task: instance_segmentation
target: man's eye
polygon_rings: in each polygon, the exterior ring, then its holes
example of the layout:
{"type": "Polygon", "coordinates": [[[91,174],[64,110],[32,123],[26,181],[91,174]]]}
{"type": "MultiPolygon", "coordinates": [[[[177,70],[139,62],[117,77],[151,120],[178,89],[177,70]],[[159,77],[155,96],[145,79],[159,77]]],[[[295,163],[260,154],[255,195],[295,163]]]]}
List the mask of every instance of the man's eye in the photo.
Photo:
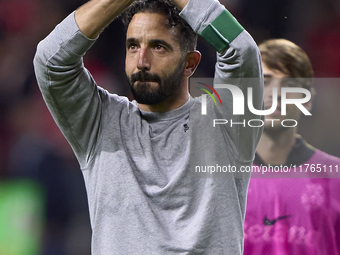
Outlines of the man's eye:
{"type": "Polygon", "coordinates": [[[301,85],[297,82],[291,82],[287,84],[287,87],[300,87],[301,85]]]}
{"type": "Polygon", "coordinates": [[[282,86],[283,87],[300,87],[300,85],[297,79],[286,79],[288,80],[284,80],[282,86]]]}
{"type": "Polygon", "coordinates": [[[137,45],[133,44],[129,44],[131,45],[128,45],[127,49],[128,47],[128,50],[136,50],[137,49],[137,45]]]}
{"type": "Polygon", "coordinates": [[[155,50],[161,51],[159,50],[166,50],[164,49],[166,48],[161,45],[156,45],[155,48],[155,50]]]}

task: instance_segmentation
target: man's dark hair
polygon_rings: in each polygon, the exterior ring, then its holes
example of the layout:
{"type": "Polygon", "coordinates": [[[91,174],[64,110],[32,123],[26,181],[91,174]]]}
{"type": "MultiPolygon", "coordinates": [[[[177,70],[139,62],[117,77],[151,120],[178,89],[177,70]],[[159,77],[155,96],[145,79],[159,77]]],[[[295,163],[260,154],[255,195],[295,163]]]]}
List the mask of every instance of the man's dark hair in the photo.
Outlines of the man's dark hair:
{"type": "Polygon", "coordinates": [[[262,57],[262,60],[270,69],[277,70],[288,75],[289,77],[294,78],[303,78],[302,87],[307,89],[314,93],[314,88],[313,90],[312,83],[313,71],[311,63],[306,53],[299,46],[292,42],[285,39],[271,39],[264,42],[259,45],[259,49],[262,57]]]}
{"type": "Polygon", "coordinates": [[[165,15],[168,21],[170,27],[178,27],[180,35],[180,44],[182,51],[186,52],[195,50],[197,45],[197,35],[192,29],[186,21],[179,16],[179,11],[176,7],[171,1],[167,0],[137,0],[130,5],[124,12],[122,15],[122,20],[127,30],[133,16],[139,12],[146,13],[160,13],[165,15]]]}

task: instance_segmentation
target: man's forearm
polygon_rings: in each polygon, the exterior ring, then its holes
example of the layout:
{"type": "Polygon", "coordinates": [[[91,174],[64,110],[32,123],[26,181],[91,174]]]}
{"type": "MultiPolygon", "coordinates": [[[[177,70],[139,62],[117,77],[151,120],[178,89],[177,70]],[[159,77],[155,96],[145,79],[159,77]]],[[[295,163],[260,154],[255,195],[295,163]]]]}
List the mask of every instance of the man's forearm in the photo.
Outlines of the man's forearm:
{"type": "MultiPolygon", "coordinates": [[[[97,38],[99,34],[103,31],[105,27],[109,25],[121,12],[131,4],[135,0],[91,0],[76,10],[75,14],[75,18],[80,30],[83,34],[89,38],[93,39],[97,38]]],[[[181,11],[190,0],[173,0],[174,3],[178,8],[181,11]]]]}
{"type": "Polygon", "coordinates": [[[91,0],[76,10],[75,14],[75,18],[80,30],[83,34],[89,38],[93,39],[97,37],[104,29],[107,26],[126,8],[135,0],[91,0]]]}

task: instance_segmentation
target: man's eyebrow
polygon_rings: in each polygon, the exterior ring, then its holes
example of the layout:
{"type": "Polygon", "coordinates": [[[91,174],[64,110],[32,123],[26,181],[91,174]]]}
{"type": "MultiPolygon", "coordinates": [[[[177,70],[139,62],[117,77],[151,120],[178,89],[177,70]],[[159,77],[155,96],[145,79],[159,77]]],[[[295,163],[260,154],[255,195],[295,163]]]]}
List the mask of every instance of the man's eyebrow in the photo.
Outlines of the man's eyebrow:
{"type": "Polygon", "coordinates": [[[135,38],[130,38],[126,39],[126,44],[125,42],[126,46],[132,43],[136,43],[139,41],[135,38]]]}
{"type": "Polygon", "coordinates": [[[151,42],[151,44],[155,45],[159,44],[164,45],[169,49],[172,51],[174,50],[172,46],[170,44],[163,40],[159,39],[153,39],[149,42],[151,42]]]}
{"type": "MultiPolygon", "coordinates": [[[[166,46],[169,50],[173,51],[174,50],[172,46],[164,40],[158,39],[153,39],[148,42],[152,45],[155,45],[160,44],[166,46]]],[[[131,37],[132,38],[127,38],[126,41],[126,46],[127,46],[132,43],[139,43],[138,39],[131,37]]]]}

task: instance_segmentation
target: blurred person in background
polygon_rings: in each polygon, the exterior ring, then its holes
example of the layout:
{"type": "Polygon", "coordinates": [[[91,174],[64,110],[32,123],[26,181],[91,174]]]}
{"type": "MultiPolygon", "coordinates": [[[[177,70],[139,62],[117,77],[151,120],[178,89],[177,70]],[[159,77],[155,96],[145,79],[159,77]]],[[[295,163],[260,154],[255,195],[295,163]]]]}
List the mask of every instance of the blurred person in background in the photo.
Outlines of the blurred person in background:
{"type": "Polygon", "coordinates": [[[89,225],[88,209],[84,184],[77,162],[71,150],[53,121],[41,97],[35,77],[32,62],[35,52],[37,42],[50,31],[61,18],[65,16],[64,7],[65,0],[58,1],[24,0],[2,0],[0,6],[0,158],[0,254],[24,255],[29,254],[59,255],[90,254],[89,246],[91,231],[89,225]]]}
{"type": "MultiPolygon", "coordinates": [[[[284,127],[277,122],[273,125],[269,120],[265,126],[255,155],[254,166],[284,166],[291,169],[291,173],[284,178],[256,178],[260,176],[253,173],[249,186],[247,201],[247,206],[245,222],[245,255],[338,255],[340,251],[340,210],[339,203],[340,199],[339,189],[340,181],[336,178],[326,178],[330,176],[337,177],[334,172],[340,165],[340,159],[325,153],[309,145],[297,132],[297,127],[284,127]],[[323,174],[321,178],[317,178],[319,173],[309,169],[317,169],[328,172],[323,174]],[[294,178],[294,169],[302,170],[304,174],[294,178]],[[331,167],[334,174],[329,174],[331,167]],[[310,173],[305,173],[307,167],[310,173]]],[[[306,53],[298,46],[292,42],[284,39],[271,39],[259,45],[262,58],[263,72],[265,81],[264,94],[265,109],[269,109],[273,103],[273,87],[278,89],[278,109],[273,113],[265,118],[278,120],[289,119],[299,120],[302,112],[294,105],[287,105],[287,112],[285,116],[281,115],[281,96],[280,91],[282,87],[299,87],[309,89],[313,98],[314,93],[311,80],[313,76],[312,66],[306,53]]],[[[304,104],[305,109],[311,110],[312,100],[304,104]]],[[[300,97],[294,93],[291,97],[300,97]]]]}

